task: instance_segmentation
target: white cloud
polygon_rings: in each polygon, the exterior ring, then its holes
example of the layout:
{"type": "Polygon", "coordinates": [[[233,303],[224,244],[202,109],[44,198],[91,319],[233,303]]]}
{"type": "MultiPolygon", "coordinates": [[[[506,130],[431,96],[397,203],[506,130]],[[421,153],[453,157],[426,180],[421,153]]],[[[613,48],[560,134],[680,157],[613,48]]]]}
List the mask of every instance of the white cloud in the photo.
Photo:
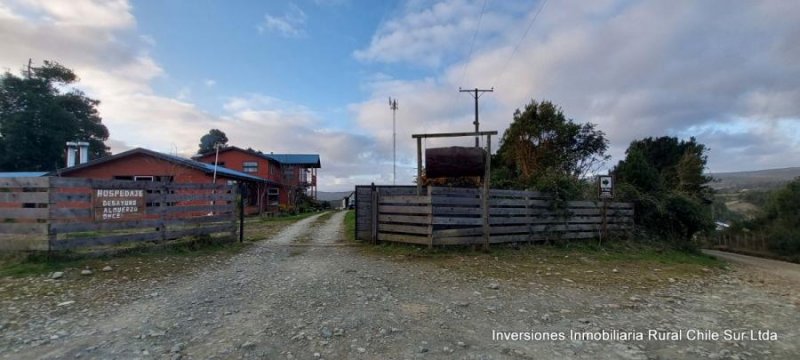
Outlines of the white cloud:
{"type": "MultiPolygon", "coordinates": [[[[800,71],[800,50],[796,45],[800,24],[793,18],[800,8],[795,2],[732,3],[686,2],[681,3],[606,1],[581,2],[561,1],[549,3],[513,59],[508,59],[531,15],[532,5],[490,1],[471,60],[465,60],[482,1],[451,0],[433,4],[424,0],[408,2],[398,15],[380,27],[368,45],[353,55],[365,62],[398,63],[433,67],[434,74],[424,78],[397,78],[388,66],[366,79],[361,90],[370,95],[348,107],[354,128],[344,131],[333,128],[322,112],[266,94],[243,94],[227,99],[221,114],[210,114],[185,98],[156,95],[150,83],[167,73],[148,52],[156,40],[138,35],[128,2],[82,2],[70,10],[55,2],[17,0],[0,5],[0,67],[16,71],[29,60],[57,60],[76,71],[87,94],[102,101],[99,108],[112,137],[108,143],[115,152],[136,146],[188,155],[196,151],[199,138],[211,128],[223,129],[235,145],[277,152],[316,152],[322,154],[321,186],[322,190],[345,190],[355,184],[391,182],[391,113],[386,98],[397,97],[398,182],[412,183],[416,157],[411,133],[473,130],[473,101],[457,87],[495,87],[495,92],[481,97],[481,129],[505,130],[515,109],[523,106],[531,97],[549,99],[562,106],[568,117],[595,122],[608,134],[617,160],[632,139],[669,134],[695,136],[711,148],[710,166],[715,171],[793,166],[800,157],[800,71]]],[[[271,16],[290,25],[262,25],[263,31],[274,31],[285,36],[303,36],[307,16],[293,4],[283,16],[271,16]]],[[[473,139],[427,140],[428,147],[471,143],[473,139]]]]}
{"type": "MultiPolygon", "coordinates": [[[[404,62],[434,67],[440,66],[449,57],[456,55],[466,55],[475,30],[478,25],[483,2],[479,0],[447,0],[423,7],[413,3],[409,3],[398,18],[389,20],[383,24],[373,36],[368,47],[354,52],[354,57],[360,61],[393,63],[404,62]]],[[[481,39],[490,38],[506,27],[510,17],[497,11],[487,11],[480,21],[481,39]]]]}
{"type": "Polygon", "coordinates": [[[307,16],[303,10],[293,3],[290,3],[288,9],[283,15],[279,16],[272,15],[268,13],[265,14],[263,22],[256,26],[260,34],[270,31],[275,32],[284,37],[291,38],[302,37],[306,36],[305,26],[307,20],[307,16]]]}
{"type": "Polygon", "coordinates": [[[131,27],[135,24],[135,19],[131,12],[131,7],[127,0],[78,0],[62,1],[40,0],[11,0],[13,4],[35,13],[39,17],[32,19],[56,24],[56,26],[97,28],[107,29],[112,28],[118,29],[131,27]]]}
{"type": "MultiPolygon", "coordinates": [[[[765,130],[780,122],[783,128],[800,128],[800,49],[795,40],[800,33],[800,24],[789,15],[800,11],[799,3],[767,2],[757,4],[706,2],[632,2],[607,0],[600,2],[549,2],[514,58],[509,58],[536,6],[499,28],[495,37],[478,48],[469,63],[447,62],[447,54],[458,51],[443,40],[455,41],[458,35],[414,37],[416,31],[452,28],[462,21],[425,1],[414,11],[390,21],[376,33],[369,47],[354,54],[358,59],[421,65],[445,65],[432,78],[387,80],[385,74],[367,85],[371,99],[351,106],[355,117],[385,144],[387,134],[383,119],[390,115],[384,100],[388,94],[400,98],[402,123],[413,131],[449,129],[462,131],[471,129],[471,99],[450,95],[463,85],[495,88],[495,92],[481,97],[481,128],[503,131],[511,120],[514,109],[524,106],[531,98],[551,100],[562,107],[569,118],[598,123],[611,140],[613,156],[618,160],[631,140],[647,136],[686,135],[692,127],[705,124],[723,124],[742,120],[752,125],[747,136],[738,136],[739,140],[752,145],[750,153],[760,153],[744,162],[732,160],[744,155],[722,146],[711,146],[710,167],[715,171],[798,165],[794,159],[800,158],[800,144],[792,140],[795,132],[765,130]],[[461,82],[462,66],[466,66],[466,78],[461,82]],[[395,46],[402,40],[410,43],[407,47],[395,46]]],[[[445,3],[455,9],[459,4],[463,16],[477,16],[466,2],[453,0],[445,3]]],[[[414,159],[411,140],[403,140],[404,159],[414,159]]],[[[468,47],[469,41],[460,41],[458,47],[468,47]]],[[[495,7],[491,12],[506,11],[495,7]]]]}
{"type": "Polygon", "coordinates": [[[214,87],[216,85],[216,81],[212,79],[208,79],[204,80],[205,87],[214,87]]]}

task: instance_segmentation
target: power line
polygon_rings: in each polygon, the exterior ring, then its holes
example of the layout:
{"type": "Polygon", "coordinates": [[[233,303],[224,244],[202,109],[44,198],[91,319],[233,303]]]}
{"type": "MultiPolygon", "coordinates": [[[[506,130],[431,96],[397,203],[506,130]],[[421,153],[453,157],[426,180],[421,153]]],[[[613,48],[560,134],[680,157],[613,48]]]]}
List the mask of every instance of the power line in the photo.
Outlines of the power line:
{"type": "Polygon", "coordinates": [[[468,56],[462,67],[462,73],[459,80],[459,84],[463,81],[466,73],[466,69],[468,64],[471,59],[476,41],[478,33],[479,33],[482,22],[482,18],[485,12],[486,7],[489,0],[484,0],[484,1],[475,31],[472,40],[469,52],[468,51],[468,56]]]}
{"type": "Polygon", "coordinates": [[[528,34],[534,23],[542,11],[548,0],[543,0],[537,11],[528,24],[526,29],[514,48],[511,54],[508,58],[504,65],[501,69],[501,73],[496,76],[492,83],[495,83],[505,72],[509,64],[516,54],[523,41],[528,34]]]}

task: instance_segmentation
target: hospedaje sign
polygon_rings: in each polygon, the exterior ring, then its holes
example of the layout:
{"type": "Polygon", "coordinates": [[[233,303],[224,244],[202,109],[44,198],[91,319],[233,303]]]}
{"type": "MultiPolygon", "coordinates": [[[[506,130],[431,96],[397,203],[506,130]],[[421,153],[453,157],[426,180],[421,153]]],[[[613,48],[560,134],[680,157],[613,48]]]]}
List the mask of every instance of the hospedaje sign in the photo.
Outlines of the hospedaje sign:
{"type": "Polygon", "coordinates": [[[139,219],[144,214],[145,206],[145,191],[141,189],[93,189],[92,193],[94,216],[95,221],[115,221],[139,219]]]}

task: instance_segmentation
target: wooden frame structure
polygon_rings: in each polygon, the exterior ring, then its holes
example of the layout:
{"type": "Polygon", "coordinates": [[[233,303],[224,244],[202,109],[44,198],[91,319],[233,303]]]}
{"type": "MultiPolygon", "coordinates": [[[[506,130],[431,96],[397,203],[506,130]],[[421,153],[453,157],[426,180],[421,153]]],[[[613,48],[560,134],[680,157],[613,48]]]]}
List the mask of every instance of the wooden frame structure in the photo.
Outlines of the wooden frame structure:
{"type": "Polygon", "coordinates": [[[499,133],[496,131],[485,131],[479,132],[474,132],[442,133],[420,134],[413,134],[412,138],[416,139],[417,145],[417,196],[422,196],[422,139],[429,138],[468,137],[474,136],[477,139],[482,136],[486,136],[486,157],[484,173],[482,184],[482,205],[483,231],[484,241],[483,246],[484,250],[488,250],[490,242],[489,205],[490,176],[491,164],[491,136],[499,133]]]}

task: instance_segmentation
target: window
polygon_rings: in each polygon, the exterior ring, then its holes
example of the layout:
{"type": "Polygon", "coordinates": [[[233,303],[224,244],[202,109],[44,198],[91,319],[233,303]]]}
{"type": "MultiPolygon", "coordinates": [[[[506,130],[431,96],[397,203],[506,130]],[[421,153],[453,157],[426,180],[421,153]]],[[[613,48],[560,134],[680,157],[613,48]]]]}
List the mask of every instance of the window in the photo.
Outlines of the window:
{"type": "Polygon", "coordinates": [[[288,167],[283,169],[283,176],[286,181],[289,182],[293,181],[295,177],[295,168],[293,167],[288,167]]]}
{"type": "MultiPolygon", "coordinates": [[[[221,167],[225,167],[225,164],[227,164],[223,161],[219,161],[218,163],[217,161],[217,166],[221,167]]],[[[209,164],[213,166],[214,164],[213,160],[212,162],[209,162],[209,164]]]]}
{"type": "Polygon", "coordinates": [[[258,171],[258,163],[253,161],[245,161],[247,162],[243,162],[243,172],[248,173],[254,173],[258,171]]]}

